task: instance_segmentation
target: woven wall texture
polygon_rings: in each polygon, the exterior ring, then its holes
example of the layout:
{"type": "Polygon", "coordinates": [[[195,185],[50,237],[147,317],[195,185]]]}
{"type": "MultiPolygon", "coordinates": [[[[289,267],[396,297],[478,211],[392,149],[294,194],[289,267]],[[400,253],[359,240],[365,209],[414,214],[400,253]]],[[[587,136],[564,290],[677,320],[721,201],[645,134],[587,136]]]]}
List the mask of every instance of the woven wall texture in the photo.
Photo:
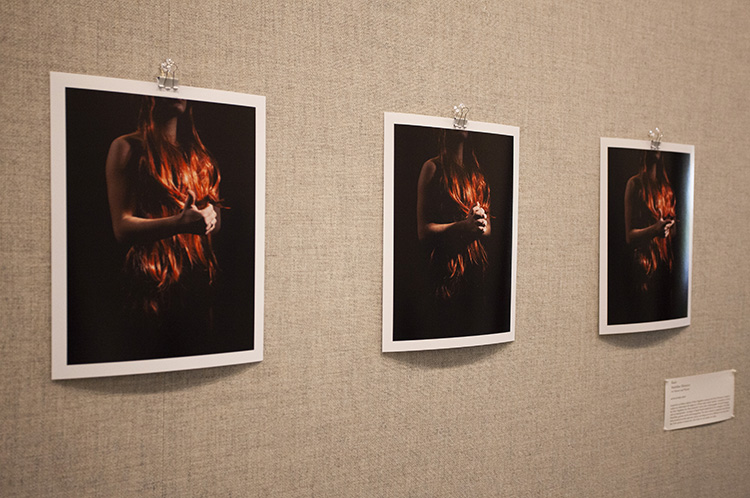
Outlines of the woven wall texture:
{"type": "Polygon", "coordinates": [[[0,285],[0,424],[0,496],[122,496],[403,497],[506,496],[745,497],[750,495],[750,384],[744,380],[750,369],[750,267],[747,263],[750,209],[750,11],[746,0],[648,0],[406,1],[325,0],[320,2],[215,0],[148,1],[74,0],[63,2],[6,0],[0,4],[0,285]],[[265,359],[261,364],[142,376],[50,382],[50,209],[49,176],[49,70],[150,81],[166,56],[178,61],[182,84],[267,96],[265,359]],[[444,116],[460,101],[472,107],[468,119],[521,126],[516,341],[505,345],[421,353],[381,354],[382,152],[384,110],[444,116]],[[654,125],[665,131],[667,141],[696,145],[692,324],[688,329],[602,338],[598,336],[599,136],[643,139],[654,125]],[[672,432],[663,432],[663,378],[737,368],[736,419],[719,424],[672,432]]]}

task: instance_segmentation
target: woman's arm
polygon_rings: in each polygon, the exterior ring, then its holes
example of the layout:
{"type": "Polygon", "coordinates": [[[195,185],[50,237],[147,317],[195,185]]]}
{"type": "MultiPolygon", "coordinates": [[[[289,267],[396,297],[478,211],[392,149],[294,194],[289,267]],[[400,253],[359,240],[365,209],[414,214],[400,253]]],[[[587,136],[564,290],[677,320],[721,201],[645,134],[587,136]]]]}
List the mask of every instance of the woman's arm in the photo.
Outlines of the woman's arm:
{"type": "Polygon", "coordinates": [[[626,242],[629,244],[640,244],[648,241],[656,237],[667,237],[675,221],[661,218],[653,224],[643,228],[636,228],[633,226],[638,192],[634,184],[635,180],[631,177],[626,186],[624,208],[625,222],[626,242]]]}
{"type": "Polygon", "coordinates": [[[428,186],[434,177],[437,168],[433,160],[428,160],[423,166],[419,177],[417,191],[417,224],[419,241],[424,241],[435,238],[468,235],[489,235],[490,231],[489,219],[485,211],[478,203],[472,209],[464,220],[450,223],[435,223],[427,221],[427,214],[429,210],[428,201],[428,186]]]}
{"type": "Polygon", "coordinates": [[[207,234],[218,230],[220,223],[220,217],[217,209],[209,203],[205,209],[198,209],[195,205],[195,193],[189,190],[182,212],[176,215],[162,218],[151,219],[134,216],[134,197],[132,187],[129,183],[126,168],[132,154],[131,145],[125,137],[118,137],[111,145],[106,162],[106,173],[107,191],[114,234],[119,243],[149,242],[173,236],[182,233],[207,234]]]}

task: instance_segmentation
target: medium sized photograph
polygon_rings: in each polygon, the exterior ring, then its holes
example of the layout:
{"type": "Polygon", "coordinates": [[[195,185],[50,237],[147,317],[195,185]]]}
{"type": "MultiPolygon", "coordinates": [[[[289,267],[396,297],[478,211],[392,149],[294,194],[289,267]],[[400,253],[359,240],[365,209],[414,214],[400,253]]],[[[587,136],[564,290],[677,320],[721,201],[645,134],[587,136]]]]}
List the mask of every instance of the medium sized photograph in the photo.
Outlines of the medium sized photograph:
{"type": "Polygon", "coordinates": [[[160,91],[154,83],[51,72],[52,170],[52,379],[134,374],[208,367],[260,361],[262,357],[265,98],[223,91],[181,87],[178,92],[160,91]]]}
{"type": "Polygon", "coordinates": [[[663,143],[656,149],[647,141],[601,138],[600,275],[600,335],[671,329],[688,326],[690,322],[690,305],[693,205],[694,146],[663,143]]]}
{"type": "Polygon", "coordinates": [[[384,198],[383,352],[392,352],[452,348],[514,341],[518,168],[518,127],[471,121],[466,129],[454,128],[453,119],[394,113],[385,113],[384,198]]]}

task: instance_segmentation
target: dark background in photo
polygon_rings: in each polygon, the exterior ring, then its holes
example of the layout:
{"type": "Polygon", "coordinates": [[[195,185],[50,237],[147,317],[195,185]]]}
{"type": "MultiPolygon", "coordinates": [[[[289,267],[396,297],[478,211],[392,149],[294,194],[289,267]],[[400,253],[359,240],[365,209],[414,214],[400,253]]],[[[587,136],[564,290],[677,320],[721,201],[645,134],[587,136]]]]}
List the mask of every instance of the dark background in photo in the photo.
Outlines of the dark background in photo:
{"type": "Polygon", "coordinates": [[[692,206],[688,204],[690,197],[690,155],[686,153],[661,151],[664,166],[673,190],[677,220],[671,231],[673,235],[673,267],[669,285],[671,291],[661,293],[657,299],[645,306],[633,297],[634,277],[632,268],[633,250],[626,242],[625,233],[624,200],[626,186],[629,179],[640,172],[643,164],[644,150],[610,147],[608,153],[608,228],[607,321],[608,325],[614,325],[660,321],[687,317],[689,280],[689,238],[692,227],[692,206]]]}
{"type": "Polygon", "coordinates": [[[220,271],[215,287],[214,334],[183,334],[178,330],[170,331],[177,339],[170,354],[153,353],[151,332],[140,330],[129,323],[122,270],[127,248],[118,244],[113,235],[105,180],[105,163],[110,144],[116,137],[136,131],[141,96],[96,90],[66,88],[67,281],[67,315],[68,364],[77,364],[154,359],[252,350],[254,346],[254,325],[255,141],[255,108],[190,100],[199,136],[217,164],[221,175],[220,195],[228,209],[222,209],[222,227],[213,240],[220,271]]]}
{"type": "Polygon", "coordinates": [[[491,235],[483,240],[489,263],[483,291],[488,304],[480,314],[460,317],[450,322],[441,319],[431,308],[428,281],[428,254],[420,245],[417,232],[417,187],[420,171],[426,161],[438,155],[438,137],[441,129],[425,126],[397,124],[394,130],[394,212],[393,341],[471,336],[505,332],[510,330],[512,240],[513,206],[513,136],[471,131],[468,136],[490,189],[491,203],[491,235]]]}

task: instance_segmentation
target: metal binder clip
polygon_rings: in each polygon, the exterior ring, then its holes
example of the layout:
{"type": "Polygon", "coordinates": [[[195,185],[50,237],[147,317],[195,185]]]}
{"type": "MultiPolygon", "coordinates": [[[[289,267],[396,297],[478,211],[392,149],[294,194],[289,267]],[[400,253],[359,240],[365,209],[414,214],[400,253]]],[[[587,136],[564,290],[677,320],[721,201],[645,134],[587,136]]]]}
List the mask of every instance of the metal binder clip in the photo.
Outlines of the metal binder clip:
{"type": "Polygon", "coordinates": [[[459,129],[465,129],[467,125],[467,116],[469,109],[462,103],[457,106],[454,106],[454,120],[453,127],[459,129]]]}
{"type": "Polygon", "coordinates": [[[661,145],[661,141],[663,137],[663,134],[657,126],[655,129],[648,132],[648,135],[651,141],[651,150],[659,150],[661,145]]]}
{"type": "Polygon", "coordinates": [[[157,84],[160,90],[167,90],[178,91],[178,79],[176,76],[176,72],[177,68],[176,64],[173,60],[168,58],[160,64],[159,74],[157,77],[157,84]]]}

